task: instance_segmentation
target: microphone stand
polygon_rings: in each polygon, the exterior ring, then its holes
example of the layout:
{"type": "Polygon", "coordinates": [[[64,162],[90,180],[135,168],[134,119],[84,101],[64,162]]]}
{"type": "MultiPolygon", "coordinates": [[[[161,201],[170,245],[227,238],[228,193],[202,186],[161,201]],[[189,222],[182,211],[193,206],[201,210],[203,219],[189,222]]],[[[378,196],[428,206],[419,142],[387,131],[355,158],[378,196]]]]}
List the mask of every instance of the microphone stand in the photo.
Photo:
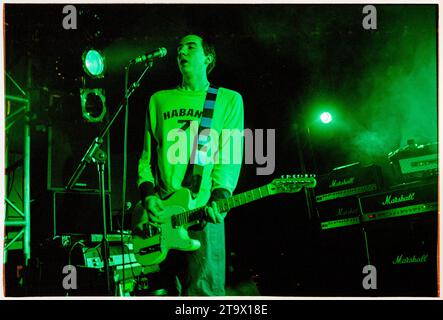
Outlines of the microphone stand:
{"type": "Polygon", "coordinates": [[[121,112],[125,107],[129,98],[140,85],[142,79],[153,64],[152,60],[147,61],[145,69],[137,80],[126,90],[125,95],[121,102],[119,104],[117,111],[115,112],[106,126],[92,142],[79,163],[65,188],[65,189],[70,190],[75,186],[79,178],[88,164],[92,161],[96,164],[98,173],[100,194],[102,211],[103,227],[103,238],[102,246],[104,265],[106,276],[107,294],[111,296],[111,286],[109,262],[109,246],[107,236],[107,222],[105,188],[105,165],[107,158],[106,152],[101,149],[104,137],[107,133],[121,112]]]}

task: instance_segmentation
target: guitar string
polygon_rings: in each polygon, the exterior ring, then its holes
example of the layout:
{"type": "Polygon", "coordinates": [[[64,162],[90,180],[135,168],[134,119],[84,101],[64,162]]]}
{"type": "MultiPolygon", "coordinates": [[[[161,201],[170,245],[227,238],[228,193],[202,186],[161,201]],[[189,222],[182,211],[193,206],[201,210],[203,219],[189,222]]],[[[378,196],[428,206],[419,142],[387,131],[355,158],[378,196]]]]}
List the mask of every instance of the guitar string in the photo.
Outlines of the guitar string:
{"type": "MultiPolygon", "coordinates": [[[[262,194],[261,189],[267,186],[262,186],[233,196],[227,199],[220,200],[220,210],[227,211],[239,205],[241,205],[260,199],[270,194],[268,193],[262,194]],[[255,190],[259,190],[259,195],[257,198],[253,195],[255,190]],[[233,204],[231,206],[228,200],[231,200],[233,204]],[[244,200],[240,199],[243,194],[244,200]]],[[[183,212],[172,217],[174,226],[179,226],[188,223],[193,214],[204,209],[204,206],[198,208],[183,212]]]]}
{"type": "MultiPolygon", "coordinates": [[[[267,188],[269,186],[263,186],[238,194],[226,199],[219,200],[220,206],[220,210],[227,211],[240,205],[243,205],[252,201],[254,201],[267,196],[271,194],[267,188]],[[258,191],[258,197],[255,198],[254,191],[258,191]],[[244,200],[240,197],[243,196],[244,200]],[[231,200],[232,206],[230,203],[231,200]]],[[[172,217],[174,226],[182,225],[188,223],[193,214],[204,209],[204,206],[198,208],[181,213],[172,217]]],[[[301,183],[310,183],[309,179],[306,181],[301,181],[301,183]]]]}

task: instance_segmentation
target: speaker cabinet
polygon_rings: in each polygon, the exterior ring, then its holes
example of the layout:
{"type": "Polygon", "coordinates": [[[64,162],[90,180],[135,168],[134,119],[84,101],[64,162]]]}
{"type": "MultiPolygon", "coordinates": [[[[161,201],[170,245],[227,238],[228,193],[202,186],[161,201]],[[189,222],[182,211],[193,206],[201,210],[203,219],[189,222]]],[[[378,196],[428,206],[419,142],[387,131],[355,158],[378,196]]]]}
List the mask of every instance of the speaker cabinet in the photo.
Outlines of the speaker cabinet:
{"type": "Polygon", "coordinates": [[[316,279],[313,285],[315,290],[312,294],[326,296],[360,296],[365,294],[362,284],[363,276],[362,271],[368,260],[367,259],[364,233],[360,225],[355,225],[346,227],[319,231],[317,246],[313,252],[314,256],[315,266],[313,270],[316,279]]]}
{"type": "MultiPolygon", "coordinates": [[[[56,120],[48,128],[48,167],[47,186],[48,190],[58,191],[63,190],[68,183],[71,176],[95,137],[99,135],[104,123],[91,123],[84,120],[73,121],[63,120],[56,120]]],[[[99,191],[99,184],[98,171],[95,163],[91,161],[86,167],[73,189],[77,190],[92,191],[99,191]]],[[[110,161],[109,134],[107,134],[102,145],[102,150],[106,152],[108,156],[106,164],[106,180],[105,187],[107,191],[110,191],[110,161]]]]}
{"type": "Polygon", "coordinates": [[[432,297],[437,296],[437,250],[438,216],[437,212],[430,212],[393,219],[386,219],[368,223],[366,227],[368,244],[368,250],[370,257],[370,263],[376,267],[377,273],[377,294],[381,296],[395,296],[432,297]]]}
{"type": "MultiPolygon", "coordinates": [[[[54,236],[64,234],[103,234],[103,217],[100,194],[92,192],[53,192],[53,210],[54,236]]],[[[107,229],[109,233],[112,229],[112,221],[110,217],[110,202],[111,202],[109,194],[106,194],[107,229]]]]}

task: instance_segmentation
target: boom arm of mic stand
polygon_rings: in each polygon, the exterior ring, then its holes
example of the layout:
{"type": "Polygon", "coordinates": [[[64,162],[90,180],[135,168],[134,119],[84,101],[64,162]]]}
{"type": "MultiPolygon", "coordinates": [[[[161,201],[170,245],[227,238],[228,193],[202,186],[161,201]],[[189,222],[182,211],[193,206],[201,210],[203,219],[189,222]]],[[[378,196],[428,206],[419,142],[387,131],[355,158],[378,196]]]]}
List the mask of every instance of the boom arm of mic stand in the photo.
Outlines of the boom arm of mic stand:
{"type": "Polygon", "coordinates": [[[97,150],[99,150],[104,140],[99,137],[96,137],[91,144],[71,177],[66,187],[67,190],[70,190],[77,182],[79,178],[88,164],[93,160],[94,155],[97,150]]]}

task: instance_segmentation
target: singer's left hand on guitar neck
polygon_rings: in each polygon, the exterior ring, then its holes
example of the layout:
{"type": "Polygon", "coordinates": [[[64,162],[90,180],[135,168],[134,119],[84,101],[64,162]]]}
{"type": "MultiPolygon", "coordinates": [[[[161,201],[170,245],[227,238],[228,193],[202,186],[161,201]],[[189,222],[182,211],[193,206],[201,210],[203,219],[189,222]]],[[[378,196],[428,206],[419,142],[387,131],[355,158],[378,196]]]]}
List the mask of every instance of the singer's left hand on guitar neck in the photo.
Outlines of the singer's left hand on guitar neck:
{"type": "Polygon", "coordinates": [[[215,223],[219,223],[223,222],[223,221],[227,215],[227,212],[221,213],[219,211],[217,205],[215,201],[213,201],[205,207],[206,220],[209,222],[215,223]]]}

